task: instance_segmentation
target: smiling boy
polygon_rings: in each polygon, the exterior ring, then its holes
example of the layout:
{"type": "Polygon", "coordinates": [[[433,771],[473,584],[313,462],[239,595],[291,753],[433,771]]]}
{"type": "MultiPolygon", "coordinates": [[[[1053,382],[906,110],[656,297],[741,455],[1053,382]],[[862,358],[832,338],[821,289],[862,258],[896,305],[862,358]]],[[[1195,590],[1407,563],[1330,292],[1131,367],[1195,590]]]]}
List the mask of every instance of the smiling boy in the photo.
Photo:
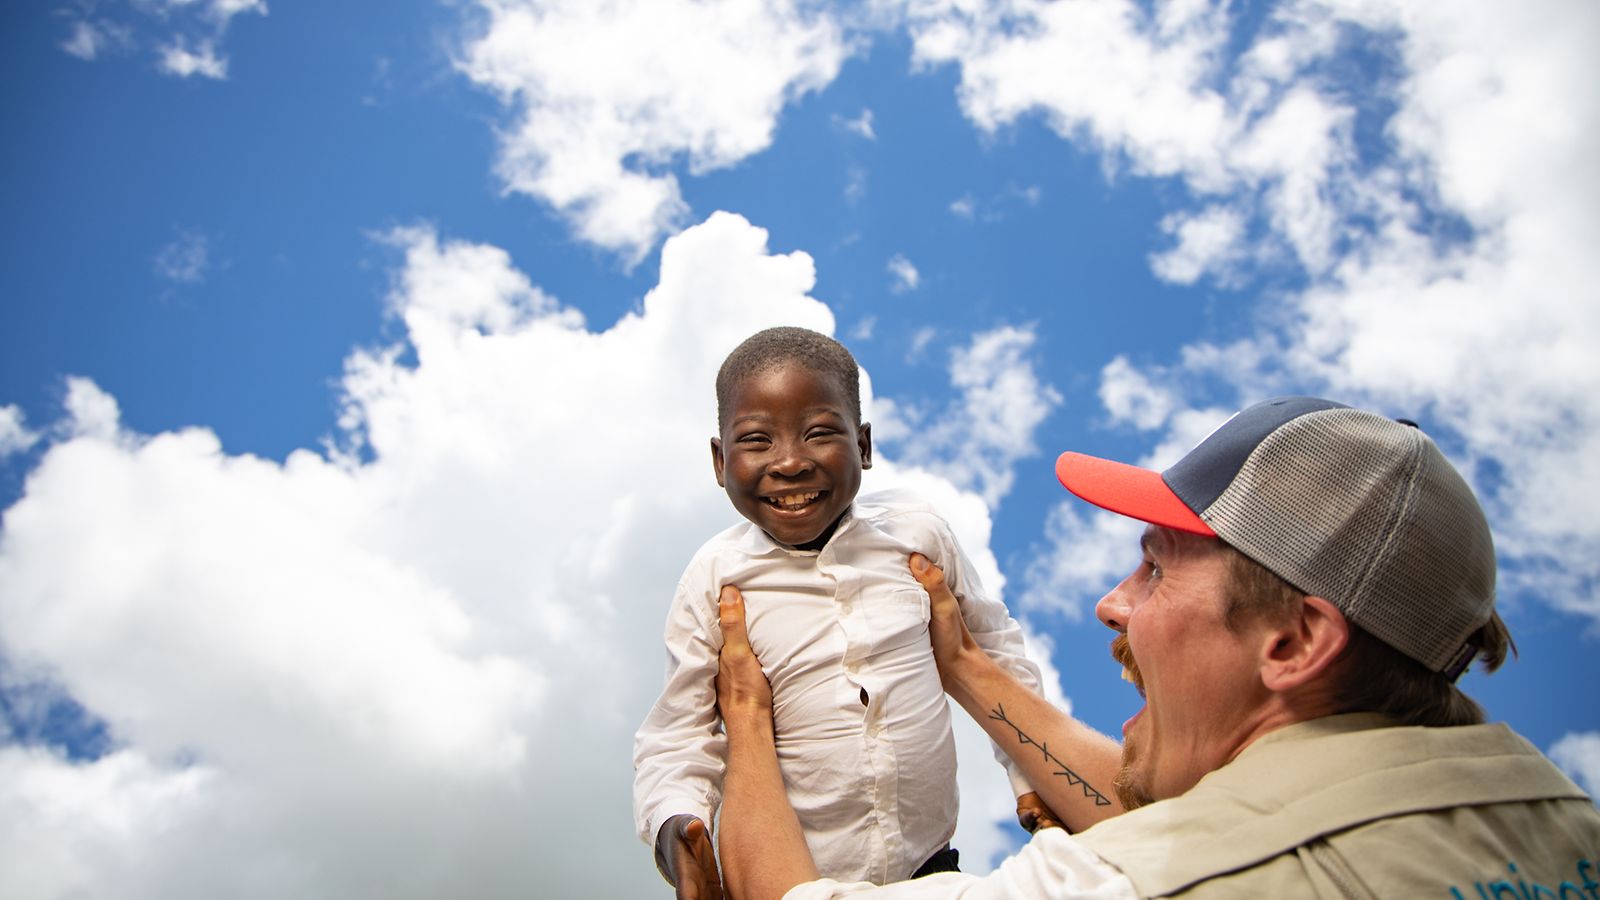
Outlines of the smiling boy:
{"type": "MultiPolygon", "coordinates": [[[[749,609],[749,633],[772,687],[777,748],[787,790],[819,867],[834,878],[884,883],[955,868],[955,853],[947,847],[956,823],[955,752],[948,709],[928,639],[929,599],[906,568],[910,553],[921,552],[943,568],[961,602],[963,617],[980,645],[1019,680],[1038,689],[1038,670],[1024,655],[1021,631],[1003,605],[987,596],[945,522],[926,503],[898,491],[857,496],[863,469],[872,466],[870,426],[861,420],[857,366],[847,349],[826,336],[800,328],[774,328],[751,336],[728,356],[717,377],[719,435],[710,441],[714,474],[745,522],[712,538],[695,554],[678,585],[666,626],[667,670],[664,690],[635,738],[634,813],[641,838],[655,845],[658,864],[671,883],[714,883],[716,871],[707,828],[720,803],[725,744],[715,707],[714,681],[721,642],[717,597],[724,586],[738,586],[749,609]]],[[[1033,800],[1026,781],[1008,764],[1020,810],[1033,800]]]]}

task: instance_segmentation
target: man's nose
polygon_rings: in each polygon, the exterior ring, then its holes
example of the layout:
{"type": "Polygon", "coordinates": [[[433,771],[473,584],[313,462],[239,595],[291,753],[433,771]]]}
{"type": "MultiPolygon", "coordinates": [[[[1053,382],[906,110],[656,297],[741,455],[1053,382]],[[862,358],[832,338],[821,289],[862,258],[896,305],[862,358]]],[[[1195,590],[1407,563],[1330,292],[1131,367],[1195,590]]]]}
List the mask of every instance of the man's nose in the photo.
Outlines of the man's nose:
{"type": "Polygon", "coordinates": [[[1095,608],[1097,618],[1101,623],[1118,632],[1126,632],[1129,612],[1127,580],[1126,578],[1098,601],[1095,608]]]}

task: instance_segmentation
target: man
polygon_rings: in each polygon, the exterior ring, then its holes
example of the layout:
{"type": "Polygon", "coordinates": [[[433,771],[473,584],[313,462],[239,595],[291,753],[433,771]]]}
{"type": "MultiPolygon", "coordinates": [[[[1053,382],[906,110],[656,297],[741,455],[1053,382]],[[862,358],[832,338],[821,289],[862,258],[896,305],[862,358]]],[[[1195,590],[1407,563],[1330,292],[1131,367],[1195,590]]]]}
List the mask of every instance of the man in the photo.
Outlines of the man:
{"type": "Polygon", "coordinates": [[[962,630],[958,610],[937,569],[914,555],[911,568],[934,602],[930,632],[943,686],[1021,766],[1046,802],[1077,835],[1047,828],[985,879],[950,873],[879,889],[817,880],[785,798],[772,748],[770,696],[743,634],[743,607],[736,590],[724,589],[720,610],[725,642],[717,688],[730,743],[720,840],[727,886],[738,898],[889,897],[1387,897],[1600,899],[1600,810],[1532,747],[1503,725],[1482,725],[1482,711],[1453,684],[1474,658],[1491,670],[1503,660],[1510,638],[1493,608],[1495,558],[1485,518],[1464,481],[1416,426],[1312,398],[1279,398],[1240,411],[1164,474],[1068,453],[1056,465],[1061,482],[1079,497],[1146,522],[1142,562],[1096,606],[1099,619],[1117,633],[1112,650],[1147,703],[1125,726],[1120,766],[1115,748],[997,671],[962,630]]]}

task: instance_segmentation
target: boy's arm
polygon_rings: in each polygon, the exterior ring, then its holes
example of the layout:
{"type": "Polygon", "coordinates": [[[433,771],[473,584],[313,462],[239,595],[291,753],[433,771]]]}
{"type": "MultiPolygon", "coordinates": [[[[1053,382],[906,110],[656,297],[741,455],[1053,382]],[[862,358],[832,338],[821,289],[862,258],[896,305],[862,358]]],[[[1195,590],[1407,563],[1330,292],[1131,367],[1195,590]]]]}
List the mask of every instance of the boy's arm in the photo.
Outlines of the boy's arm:
{"type": "Polygon", "coordinates": [[[706,593],[687,581],[677,589],[666,623],[664,638],[668,662],[663,690],[635,737],[634,818],[639,837],[655,849],[657,864],[664,877],[679,888],[678,897],[720,897],[720,886],[711,889],[717,878],[708,831],[720,799],[727,740],[718,728],[714,681],[721,641],[720,630],[714,622],[707,623],[698,602],[706,593]],[[689,828],[693,821],[701,823],[698,830],[689,828]]]}
{"type": "Polygon", "coordinates": [[[1070,830],[1077,832],[1123,811],[1111,787],[1120,766],[1120,745],[1062,712],[1030,687],[1022,684],[984,651],[965,624],[959,605],[940,570],[919,553],[911,555],[910,569],[931,598],[930,636],[941,679],[947,693],[973,717],[1002,751],[1017,764],[1046,804],[1070,830]]]}

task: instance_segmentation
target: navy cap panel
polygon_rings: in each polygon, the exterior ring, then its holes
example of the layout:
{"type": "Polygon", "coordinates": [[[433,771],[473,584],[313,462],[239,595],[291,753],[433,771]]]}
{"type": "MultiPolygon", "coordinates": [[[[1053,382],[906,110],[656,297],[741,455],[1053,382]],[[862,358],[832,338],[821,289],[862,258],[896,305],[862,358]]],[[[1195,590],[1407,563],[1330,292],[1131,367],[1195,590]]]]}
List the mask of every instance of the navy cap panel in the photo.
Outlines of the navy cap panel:
{"type": "Polygon", "coordinates": [[[1202,516],[1232,482],[1250,455],[1265,438],[1284,424],[1302,415],[1328,409],[1348,408],[1343,404],[1312,397],[1281,397],[1261,402],[1237,413],[1170,468],[1161,474],[1170,489],[1195,513],[1202,516]]]}

